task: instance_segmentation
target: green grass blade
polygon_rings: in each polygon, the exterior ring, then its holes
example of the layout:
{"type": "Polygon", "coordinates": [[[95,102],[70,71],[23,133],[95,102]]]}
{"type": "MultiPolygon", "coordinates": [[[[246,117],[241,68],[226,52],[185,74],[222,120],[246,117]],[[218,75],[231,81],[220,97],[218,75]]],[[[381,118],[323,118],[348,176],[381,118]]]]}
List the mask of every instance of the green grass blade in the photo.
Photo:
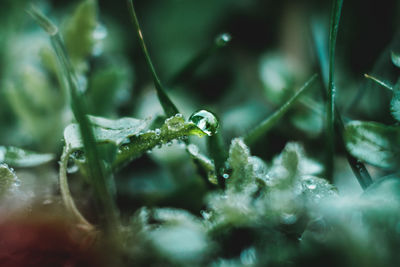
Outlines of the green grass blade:
{"type": "Polygon", "coordinates": [[[244,138],[246,144],[250,146],[256,142],[261,137],[273,127],[278,121],[292,106],[300,96],[304,92],[314,83],[318,76],[316,73],[287,101],[279,110],[278,110],[265,120],[263,121],[252,131],[244,138]]]}
{"type": "MultiPolygon", "coordinates": [[[[340,145],[344,148],[348,162],[353,172],[362,188],[364,189],[369,186],[372,182],[371,176],[369,175],[368,171],[363,163],[351,155],[347,150],[344,143],[343,132],[344,134],[344,126],[341,114],[340,113],[335,104],[335,116],[334,118],[336,131],[339,138],[340,145]]],[[[327,50],[325,46],[326,42],[324,38],[325,35],[320,26],[321,23],[318,21],[313,21],[312,28],[316,51],[319,64],[326,89],[328,88],[329,64],[328,59],[328,55],[327,50]]],[[[327,94],[327,90],[323,90],[322,94],[325,100],[328,98],[327,94]]]]}
{"type": "Polygon", "coordinates": [[[207,138],[207,142],[208,148],[209,153],[214,162],[218,184],[221,188],[225,188],[225,179],[223,176],[225,169],[225,163],[228,157],[226,149],[224,146],[223,139],[221,133],[216,133],[216,134],[207,138]]]}
{"type": "Polygon", "coordinates": [[[133,0],[128,0],[128,7],[131,18],[138,36],[140,45],[144,55],[149,68],[152,74],[154,83],[156,88],[158,97],[161,104],[165,113],[166,113],[167,117],[170,117],[178,113],[179,113],[178,109],[168,96],[165,91],[159,78],[156,72],[147,49],[139,23],[133,4],[133,0]]]}
{"type": "Polygon", "coordinates": [[[364,77],[370,79],[383,87],[387,89],[392,91],[394,90],[392,85],[387,82],[381,80],[373,76],[366,74],[364,74],[364,77]]]}
{"type": "Polygon", "coordinates": [[[117,223],[117,213],[114,201],[108,185],[111,178],[110,173],[107,173],[104,165],[100,158],[97,150],[95,138],[92,127],[87,116],[85,99],[82,95],[80,85],[77,80],[76,75],[70,61],[61,36],[56,25],[36,9],[33,7],[27,11],[45,30],[49,34],[53,48],[58,58],[69,89],[71,100],[71,107],[76,120],[78,122],[86,156],[89,167],[89,180],[94,190],[96,206],[101,221],[106,231],[112,231],[116,229],[117,223]]]}
{"type": "Polygon", "coordinates": [[[208,47],[202,50],[186,63],[173,77],[170,81],[168,85],[172,86],[183,83],[192,77],[196,70],[209,58],[213,55],[220,49],[226,46],[231,40],[231,36],[227,33],[222,33],[216,37],[213,43],[208,47]]]}
{"type": "Polygon", "coordinates": [[[330,25],[329,42],[329,65],[328,88],[327,115],[326,119],[327,121],[327,151],[326,174],[328,181],[332,181],[334,165],[334,143],[335,135],[334,130],[335,108],[335,100],[336,90],[334,81],[335,63],[335,54],[336,42],[339,24],[343,2],[343,0],[334,0],[332,6],[330,25]]]}

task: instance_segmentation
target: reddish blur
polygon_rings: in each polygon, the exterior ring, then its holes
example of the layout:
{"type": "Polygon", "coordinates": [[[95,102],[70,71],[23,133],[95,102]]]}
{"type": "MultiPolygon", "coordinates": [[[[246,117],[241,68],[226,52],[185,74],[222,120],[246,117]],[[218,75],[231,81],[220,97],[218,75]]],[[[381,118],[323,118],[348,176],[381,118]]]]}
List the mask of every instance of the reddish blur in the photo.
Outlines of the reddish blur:
{"type": "Polygon", "coordinates": [[[39,266],[44,267],[48,266],[55,267],[59,266],[66,267],[71,267],[84,266],[88,267],[95,266],[105,266],[97,256],[90,241],[93,240],[93,235],[80,229],[66,219],[59,216],[40,214],[33,215],[31,212],[29,215],[18,216],[14,216],[0,222],[0,267],[26,267],[30,266],[34,267],[39,266]]]}

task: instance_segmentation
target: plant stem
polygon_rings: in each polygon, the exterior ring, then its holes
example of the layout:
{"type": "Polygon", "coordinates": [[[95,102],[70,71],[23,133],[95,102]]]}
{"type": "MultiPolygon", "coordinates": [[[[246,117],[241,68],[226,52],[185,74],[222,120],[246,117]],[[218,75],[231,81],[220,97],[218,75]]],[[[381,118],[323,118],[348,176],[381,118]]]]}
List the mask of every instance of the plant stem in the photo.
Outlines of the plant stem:
{"type": "Polygon", "coordinates": [[[331,15],[331,19],[329,39],[329,63],[328,90],[327,113],[327,151],[326,176],[329,181],[333,181],[334,161],[334,150],[335,136],[334,131],[335,109],[335,100],[336,90],[334,81],[335,65],[335,52],[337,35],[343,0],[333,0],[331,15]]]}
{"type": "Polygon", "coordinates": [[[278,110],[262,122],[254,129],[248,134],[244,138],[245,143],[250,146],[256,142],[261,137],[273,127],[277,122],[292,106],[304,91],[308,88],[314,83],[318,76],[316,73],[287,101],[279,110],[278,110]]]}
{"type": "Polygon", "coordinates": [[[67,167],[68,161],[70,154],[67,150],[65,146],[60,160],[59,180],[60,184],[60,189],[64,204],[69,212],[74,215],[77,220],[79,224],[85,227],[85,229],[94,230],[94,226],[89,223],[79,211],[76,206],[73,198],[70,191],[68,183],[67,174],[67,167]]]}
{"type": "Polygon", "coordinates": [[[227,33],[222,33],[216,37],[213,43],[208,47],[202,50],[197,54],[182,67],[173,77],[168,84],[171,86],[182,83],[192,77],[195,71],[210,57],[221,48],[225,47],[231,40],[231,36],[227,33]]]}
{"type": "Polygon", "coordinates": [[[223,189],[225,188],[225,178],[223,178],[224,167],[226,167],[224,165],[227,159],[227,155],[226,150],[224,146],[222,136],[220,133],[216,133],[216,134],[207,138],[208,152],[209,150],[210,155],[214,162],[215,168],[216,173],[218,181],[218,185],[223,189]]]}
{"type": "Polygon", "coordinates": [[[114,232],[118,229],[118,215],[112,194],[108,185],[111,178],[111,173],[107,172],[97,150],[95,138],[92,127],[87,116],[85,98],[80,92],[83,91],[78,82],[76,76],[74,69],[70,61],[60,33],[59,34],[58,27],[36,9],[33,7],[27,11],[46,31],[49,34],[52,46],[57,56],[69,89],[71,100],[71,108],[80,128],[80,132],[88,165],[88,177],[91,185],[94,190],[95,202],[96,208],[102,225],[105,231],[109,233],[114,232]]]}
{"type": "Polygon", "coordinates": [[[157,94],[164,111],[168,117],[170,117],[178,113],[179,113],[178,109],[168,96],[165,91],[157,74],[147,49],[143,36],[133,4],[133,0],[127,0],[128,7],[131,18],[138,36],[140,45],[148,66],[152,74],[155,87],[156,87],[157,94]]]}

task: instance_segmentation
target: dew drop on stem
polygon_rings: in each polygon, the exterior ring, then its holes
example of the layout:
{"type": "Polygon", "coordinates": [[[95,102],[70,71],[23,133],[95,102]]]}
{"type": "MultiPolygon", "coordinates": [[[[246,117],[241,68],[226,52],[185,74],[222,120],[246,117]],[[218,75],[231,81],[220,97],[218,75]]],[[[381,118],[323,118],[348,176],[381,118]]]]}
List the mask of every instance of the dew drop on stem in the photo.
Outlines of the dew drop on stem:
{"type": "Polygon", "coordinates": [[[190,122],[194,124],[201,130],[209,136],[216,134],[218,130],[219,124],[217,117],[212,113],[208,111],[204,110],[201,110],[194,113],[190,116],[189,121],[190,122]]]}

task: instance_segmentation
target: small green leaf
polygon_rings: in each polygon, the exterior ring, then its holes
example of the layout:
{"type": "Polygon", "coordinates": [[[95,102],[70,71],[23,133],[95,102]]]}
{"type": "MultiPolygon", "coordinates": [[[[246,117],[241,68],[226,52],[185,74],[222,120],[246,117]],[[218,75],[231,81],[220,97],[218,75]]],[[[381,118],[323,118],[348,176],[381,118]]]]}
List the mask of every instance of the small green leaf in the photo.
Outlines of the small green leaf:
{"type": "Polygon", "coordinates": [[[0,198],[7,194],[7,193],[17,181],[18,179],[13,170],[10,168],[5,164],[0,164],[0,198]]]}
{"type": "Polygon", "coordinates": [[[391,58],[392,62],[395,66],[400,68],[400,54],[397,53],[393,51],[391,51],[391,58]]]}
{"type": "MultiPolygon", "coordinates": [[[[131,136],[138,134],[146,129],[147,129],[149,122],[136,119],[132,118],[122,118],[117,120],[113,120],[100,117],[92,116],[88,116],[93,128],[97,143],[112,143],[118,146],[122,144],[125,140],[131,136]]],[[[68,151],[74,151],[83,148],[83,143],[82,139],[80,135],[79,128],[78,124],[71,124],[66,127],[64,133],[65,143],[67,147],[68,151]]]]}
{"type": "MultiPolygon", "coordinates": [[[[183,138],[190,135],[204,136],[207,133],[200,129],[193,123],[189,122],[185,122],[182,116],[179,114],[170,118],[166,119],[164,124],[160,128],[153,130],[149,130],[150,121],[141,120],[130,118],[124,118],[116,120],[105,119],[101,117],[89,116],[89,119],[92,125],[97,144],[113,144],[119,148],[117,152],[115,160],[113,164],[115,168],[122,165],[138,157],[147,151],[159,145],[165,144],[175,139],[183,138]]],[[[65,143],[69,152],[77,151],[83,149],[83,144],[78,124],[72,124],[67,126],[64,132],[65,143]]]]}
{"type": "Polygon", "coordinates": [[[96,28],[97,24],[97,2],[94,0],[85,0],[78,6],[73,14],[69,19],[65,30],[65,42],[67,50],[74,65],[79,64],[85,61],[87,57],[91,55],[96,41],[94,37],[94,32],[96,28]]]}
{"type": "Polygon", "coordinates": [[[297,143],[288,143],[280,155],[274,158],[271,168],[268,173],[268,177],[267,184],[271,186],[276,186],[281,189],[285,189],[289,188],[293,185],[298,174],[300,174],[300,170],[299,170],[302,153],[301,148],[297,143]]]}
{"type": "Polygon", "coordinates": [[[208,181],[215,185],[219,184],[218,183],[217,176],[214,163],[207,157],[204,155],[200,153],[199,149],[196,145],[192,144],[191,144],[187,146],[187,150],[188,152],[191,156],[197,166],[201,167],[201,171],[205,173],[207,175],[208,181]]]}
{"type": "Polygon", "coordinates": [[[261,180],[265,180],[267,175],[267,166],[259,157],[251,156],[250,151],[246,144],[244,142],[242,138],[237,138],[232,140],[230,147],[229,152],[228,164],[232,170],[231,176],[227,178],[226,184],[228,189],[233,189],[239,192],[245,189],[245,188],[249,191],[256,191],[258,188],[258,183],[255,181],[261,180]]]}
{"type": "Polygon", "coordinates": [[[384,168],[393,168],[398,165],[400,158],[400,151],[399,147],[400,141],[400,128],[398,127],[388,126],[374,122],[353,121],[346,125],[344,136],[347,149],[355,157],[370,164],[384,168]]]}
{"type": "Polygon", "coordinates": [[[10,146],[4,147],[6,146],[0,146],[0,163],[6,163],[14,167],[32,167],[48,163],[54,159],[54,154],[42,154],[19,148],[10,146]]]}
{"type": "Polygon", "coordinates": [[[400,79],[393,88],[393,94],[390,105],[391,113],[394,118],[398,121],[400,121],[400,79]]]}

